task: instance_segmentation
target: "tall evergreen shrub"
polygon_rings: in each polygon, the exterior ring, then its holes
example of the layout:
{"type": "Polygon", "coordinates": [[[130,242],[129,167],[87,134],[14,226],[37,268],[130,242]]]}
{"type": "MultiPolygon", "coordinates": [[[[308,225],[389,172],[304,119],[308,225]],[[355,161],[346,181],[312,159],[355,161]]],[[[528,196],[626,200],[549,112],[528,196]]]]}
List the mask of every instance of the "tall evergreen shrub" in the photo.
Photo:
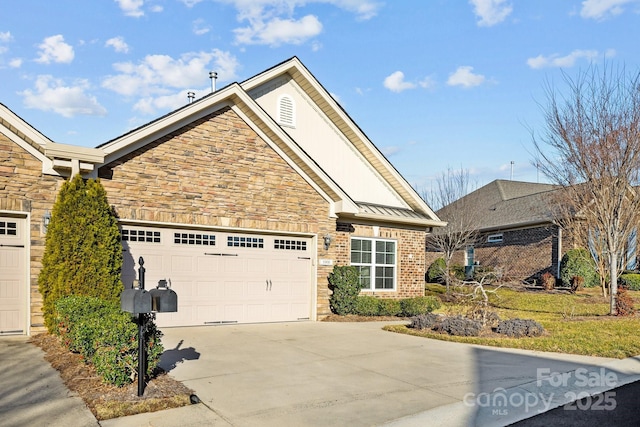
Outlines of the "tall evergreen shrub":
{"type": "Polygon", "coordinates": [[[335,266],[332,272],[329,276],[329,282],[330,288],[333,292],[330,298],[330,307],[333,312],[339,315],[355,314],[356,310],[357,298],[360,292],[361,288],[359,281],[358,270],[352,266],[335,266]]]}
{"type": "Polygon", "coordinates": [[[108,202],[105,190],[98,180],[90,179],[86,181],[78,174],[63,185],[54,204],[50,223],[48,228],[41,270],[38,281],[40,293],[43,297],[43,311],[45,323],[50,332],[55,333],[54,303],[64,296],[77,295],[96,297],[108,301],[118,302],[123,286],[121,281],[122,251],[117,219],[108,202]]]}

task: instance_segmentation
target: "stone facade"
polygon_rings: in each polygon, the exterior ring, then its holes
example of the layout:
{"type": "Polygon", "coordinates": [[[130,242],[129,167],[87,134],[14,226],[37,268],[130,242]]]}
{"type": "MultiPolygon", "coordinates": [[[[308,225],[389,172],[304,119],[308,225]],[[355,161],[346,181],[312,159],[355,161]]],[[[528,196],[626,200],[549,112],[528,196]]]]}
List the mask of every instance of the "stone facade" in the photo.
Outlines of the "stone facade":
{"type": "MultiPolygon", "coordinates": [[[[395,228],[384,225],[351,224],[346,232],[330,214],[330,204],[299,174],[245,123],[233,110],[226,108],[192,123],[100,168],[97,174],[119,218],[123,220],[219,228],[254,230],[261,232],[288,233],[316,236],[318,259],[332,259],[336,265],[350,264],[350,237],[380,237],[397,240],[397,282],[395,291],[371,292],[375,296],[397,298],[424,295],[425,246],[425,231],[408,228],[395,228]],[[323,237],[328,234],[332,237],[332,245],[325,251],[323,237]]],[[[64,178],[42,174],[42,162],[0,133],[0,211],[22,212],[30,219],[30,311],[32,331],[42,330],[41,296],[38,291],[37,280],[44,248],[42,221],[45,212],[51,211],[64,178]]],[[[333,267],[317,263],[317,318],[330,315],[328,277],[333,267]]]]}
{"type": "Polygon", "coordinates": [[[42,298],[38,290],[38,275],[42,267],[41,262],[44,251],[45,240],[42,221],[46,212],[51,210],[57,194],[63,182],[62,178],[43,174],[41,161],[9,139],[0,132],[0,211],[9,212],[19,214],[23,213],[30,219],[29,230],[30,259],[29,273],[30,328],[34,331],[42,330],[43,320],[41,308],[42,304],[42,298]]]}

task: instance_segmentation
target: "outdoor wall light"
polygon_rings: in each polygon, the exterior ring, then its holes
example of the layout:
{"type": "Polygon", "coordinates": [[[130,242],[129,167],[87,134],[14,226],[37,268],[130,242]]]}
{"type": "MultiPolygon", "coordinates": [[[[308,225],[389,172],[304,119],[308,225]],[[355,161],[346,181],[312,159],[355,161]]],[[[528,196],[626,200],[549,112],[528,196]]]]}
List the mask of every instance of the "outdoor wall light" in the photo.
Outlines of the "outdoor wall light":
{"type": "Polygon", "coordinates": [[[328,250],[332,241],[332,239],[331,235],[327,234],[323,237],[324,245],[324,249],[327,250],[328,250]]]}
{"type": "Polygon", "coordinates": [[[47,234],[47,230],[51,220],[51,213],[48,211],[46,211],[42,219],[43,230],[43,234],[47,234]]]}

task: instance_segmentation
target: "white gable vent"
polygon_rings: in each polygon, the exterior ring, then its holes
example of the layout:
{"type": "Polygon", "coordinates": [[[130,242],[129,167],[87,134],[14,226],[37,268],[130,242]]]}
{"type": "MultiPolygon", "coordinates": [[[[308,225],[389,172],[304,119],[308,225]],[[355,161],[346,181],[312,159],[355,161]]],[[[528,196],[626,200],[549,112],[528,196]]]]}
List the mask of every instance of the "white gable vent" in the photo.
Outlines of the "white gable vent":
{"type": "Polygon", "coordinates": [[[278,98],[278,123],[284,126],[295,127],[295,105],[293,100],[291,96],[287,95],[283,95],[278,98]]]}

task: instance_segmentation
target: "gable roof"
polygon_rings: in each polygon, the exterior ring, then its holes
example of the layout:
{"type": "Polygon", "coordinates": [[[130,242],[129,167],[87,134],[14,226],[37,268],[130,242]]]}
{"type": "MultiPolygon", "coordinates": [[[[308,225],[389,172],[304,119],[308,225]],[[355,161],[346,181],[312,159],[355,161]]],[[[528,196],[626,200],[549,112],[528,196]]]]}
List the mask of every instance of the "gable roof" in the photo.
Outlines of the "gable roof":
{"type": "Polygon", "coordinates": [[[42,163],[42,172],[46,174],[59,175],[66,175],[81,172],[85,173],[94,171],[94,165],[103,161],[104,157],[101,150],[91,148],[71,146],[71,145],[55,143],[34,128],[4,105],[0,103],[0,133],[4,134],[15,143],[31,154],[42,163]]]}
{"type": "Polygon", "coordinates": [[[478,231],[488,231],[502,229],[523,227],[533,225],[553,222],[553,217],[549,208],[550,199],[558,188],[556,185],[504,180],[496,180],[472,192],[455,202],[437,211],[439,215],[446,220],[448,210],[459,208],[464,204],[464,209],[473,209],[479,212],[478,231]]]}
{"type": "Polygon", "coordinates": [[[106,143],[99,146],[105,153],[105,165],[188,124],[223,108],[231,108],[268,144],[278,153],[331,204],[331,213],[344,218],[359,218],[374,221],[389,222],[424,227],[440,226],[445,225],[407,182],[295,56],[239,84],[233,83],[106,143]],[[266,113],[247,92],[255,87],[286,73],[297,82],[329,120],[333,122],[353,145],[384,178],[411,209],[376,209],[366,200],[354,201],[301,147],[274,119],[266,113]]]}

